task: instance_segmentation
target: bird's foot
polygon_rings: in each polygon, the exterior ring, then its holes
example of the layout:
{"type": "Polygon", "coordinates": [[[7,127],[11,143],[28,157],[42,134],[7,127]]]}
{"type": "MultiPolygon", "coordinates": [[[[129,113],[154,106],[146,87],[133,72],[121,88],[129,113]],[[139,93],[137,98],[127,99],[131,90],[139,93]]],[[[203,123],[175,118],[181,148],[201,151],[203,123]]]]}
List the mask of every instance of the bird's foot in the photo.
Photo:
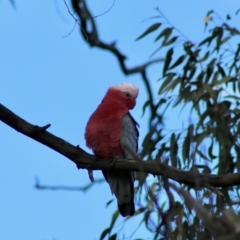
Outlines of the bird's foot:
{"type": "Polygon", "coordinates": [[[113,166],[117,160],[122,159],[124,158],[121,156],[117,156],[113,157],[110,161],[110,164],[113,166]]]}
{"type": "MultiPolygon", "coordinates": [[[[94,178],[92,169],[88,169],[88,175],[91,182],[94,182],[94,178]]],[[[95,154],[94,162],[99,161],[101,159],[100,156],[96,155],[95,154]]]]}
{"type": "Polygon", "coordinates": [[[90,169],[88,169],[88,173],[90,181],[93,182],[94,182],[93,171],[90,169]]]}
{"type": "Polygon", "coordinates": [[[95,162],[98,161],[100,161],[101,157],[97,155],[95,157],[95,162]]]}

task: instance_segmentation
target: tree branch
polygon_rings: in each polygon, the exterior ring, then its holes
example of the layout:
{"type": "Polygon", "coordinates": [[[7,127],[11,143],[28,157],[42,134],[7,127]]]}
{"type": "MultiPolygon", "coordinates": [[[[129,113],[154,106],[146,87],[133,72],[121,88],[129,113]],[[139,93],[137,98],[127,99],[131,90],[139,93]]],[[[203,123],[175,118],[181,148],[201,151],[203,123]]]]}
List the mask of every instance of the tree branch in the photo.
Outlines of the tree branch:
{"type": "Polygon", "coordinates": [[[132,68],[128,68],[126,64],[127,57],[117,48],[115,42],[110,43],[106,43],[99,38],[99,36],[95,21],[93,16],[90,12],[88,8],[85,0],[72,0],[72,6],[79,18],[81,23],[80,30],[85,41],[92,47],[97,47],[103,49],[112,53],[117,59],[119,63],[121,69],[125,75],[129,75],[137,73],[141,75],[142,79],[147,91],[148,97],[150,101],[150,107],[152,119],[154,118],[155,111],[152,91],[149,82],[147,78],[146,69],[151,65],[158,62],[162,62],[165,60],[162,58],[160,58],[149,61],[146,63],[132,68]]]}
{"type": "Polygon", "coordinates": [[[0,120],[12,128],[21,133],[39,142],[61,154],[76,164],[79,169],[106,170],[122,170],[129,171],[144,172],[156,175],[160,175],[165,177],[190,186],[195,186],[197,181],[198,186],[207,187],[210,185],[216,187],[228,187],[240,184],[240,174],[237,173],[233,174],[219,175],[207,174],[203,174],[190,171],[184,171],[156,161],[123,160],[117,160],[112,166],[110,162],[103,159],[95,161],[95,156],[89,154],[78,146],[74,146],[62,139],[46,131],[46,126],[42,127],[36,126],[29,123],[15,114],[0,103],[0,120]]]}

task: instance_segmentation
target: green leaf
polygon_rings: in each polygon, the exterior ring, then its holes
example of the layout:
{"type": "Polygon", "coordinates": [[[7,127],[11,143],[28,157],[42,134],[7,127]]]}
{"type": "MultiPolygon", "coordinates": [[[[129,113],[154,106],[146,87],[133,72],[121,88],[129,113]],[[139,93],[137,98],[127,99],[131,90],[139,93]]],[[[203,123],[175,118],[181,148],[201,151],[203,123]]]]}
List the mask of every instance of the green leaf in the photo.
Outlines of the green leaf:
{"type": "Polygon", "coordinates": [[[158,183],[157,182],[153,182],[151,185],[150,190],[153,195],[155,192],[155,188],[157,187],[158,183]]]}
{"type": "Polygon", "coordinates": [[[196,135],[195,136],[195,140],[196,144],[195,148],[197,149],[199,145],[200,145],[207,135],[208,135],[206,131],[201,133],[200,133],[196,135]]]}
{"type": "Polygon", "coordinates": [[[240,44],[239,42],[236,52],[235,50],[234,63],[237,61],[238,63],[240,56],[239,58],[240,50],[240,44]]]}
{"type": "Polygon", "coordinates": [[[155,131],[151,130],[153,131],[148,132],[143,141],[142,146],[148,145],[151,140],[152,136],[153,135],[155,131]]]}
{"type": "Polygon", "coordinates": [[[161,25],[161,23],[156,23],[152,25],[143,33],[134,41],[136,41],[144,37],[150,33],[158,29],[161,25]]]}
{"type": "Polygon", "coordinates": [[[227,82],[232,79],[232,77],[226,76],[227,77],[223,77],[221,80],[214,82],[213,83],[213,87],[215,87],[222,84],[227,82]]]}
{"type": "Polygon", "coordinates": [[[240,33],[240,31],[234,27],[230,27],[228,24],[224,23],[223,25],[226,32],[227,30],[232,36],[237,35],[239,35],[240,33]]]}
{"type": "Polygon", "coordinates": [[[201,42],[200,42],[198,46],[200,47],[201,46],[205,44],[206,43],[208,43],[208,47],[210,45],[212,41],[215,37],[216,36],[211,36],[209,37],[208,37],[201,42]]]}
{"type": "Polygon", "coordinates": [[[143,157],[147,155],[152,152],[153,143],[152,139],[152,135],[156,132],[153,130],[151,131],[149,131],[145,137],[142,144],[143,150],[142,148],[141,156],[143,157]]]}
{"type": "Polygon", "coordinates": [[[228,37],[223,38],[220,43],[220,45],[222,45],[228,41],[230,38],[231,40],[231,36],[226,36],[228,37]]]}
{"type": "Polygon", "coordinates": [[[169,148],[166,147],[166,143],[162,143],[160,149],[159,147],[158,151],[156,155],[156,159],[160,159],[163,155],[163,153],[168,151],[169,148]]]}
{"type": "Polygon", "coordinates": [[[207,60],[208,57],[210,52],[208,50],[203,57],[203,59],[202,57],[199,61],[198,59],[198,62],[205,62],[203,61],[207,60]]]}
{"type": "MultiPolygon", "coordinates": [[[[181,92],[178,97],[178,98],[175,102],[173,106],[174,107],[175,107],[183,101],[185,100],[186,102],[190,100],[192,100],[192,96],[191,87],[189,86],[187,87],[185,87],[181,92]]],[[[185,103],[182,107],[182,108],[180,112],[183,110],[186,105],[185,103]]]]}
{"type": "Polygon", "coordinates": [[[164,92],[171,90],[173,91],[176,86],[181,82],[182,82],[182,78],[181,77],[177,77],[179,78],[173,80],[164,90],[164,92]]]}
{"type": "Polygon", "coordinates": [[[211,111],[208,107],[203,114],[201,114],[199,121],[198,121],[196,129],[198,130],[200,126],[202,126],[204,122],[204,120],[208,117],[209,117],[211,111]]]}
{"type": "Polygon", "coordinates": [[[213,139],[210,146],[208,149],[208,153],[209,157],[213,160],[213,159],[217,159],[216,158],[215,154],[214,156],[212,152],[213,148],[213,139]]]}
{"type": "Polygon", "coordinates": [[[217,67],[219,71],[222,76],[223,77],[227,76],[226,75],[224,70],[218,62],[217,67]]]}
{"type": "Polygon", "coordinates": [[[165,106],[166,106],[162,113],[163,116],[172,102],[172,100],[171,100],[169,101],[168,102],[165,106]]]}
{"type": "Polygon", "coordinates": [[[117,209],[112,216],[112,219],[109,227],[110,231],[113,227],[119,215],[119,210],[117,209]]]}
{"type": "Polygon", "coordinates": [[[190,72],[188,78],[191,79],[193,78],[194,74],[195,74],[197,69],[196,64],[191,64],[189,68],[190,72]]]}
{"type": "Polygon", "coordinates": [[[177,152],[177,148],[178,148],[176,140],[175,133],[172,133],[170,143],[170,155],[171,163],[173,167],[177,167],[177,157],[176,159],[177,152]]]}
{"type": "Polygon", "coordinates": [[[205,80],[205,84],[207,84],[211,79],[212,75],[214,71],[213,72],[214,68],[210,65],[209,64],[206,71],[205,80]]]}
{"type": "Polygon", "coordinates": [[[210,10],[207,12],[207,16],[210,16],[213,12],[214,14],[214,10],[210,10]]]}
{"type": "Polygon", "coordinates": [[[158,94],[160,95],[163,91],[169,84],[172,80],[173,78],[176,74],[177,73],[168,73],[167,75],[166,73],[166,78],[164,82],[162,84],[159,90],[158,94]]]}
{"type": "MultiPolygon", "coordinates": [[[[151,221],[149,221],[149,218],[151,220],[151,214],[153,213],[152,210],[148,210],[144,215],[144,219],[145,225],[148,230],[152,232],[152,228],[151,221]]],[[[152,201],[151,199],[150,201],[152,201]]]]}
{"type": "Polygon", "coordinates": [[[114,201],[114,197],[113,199],[109,200],[106,204],[106,208],[114,201]]]}
{"type": "Polygon", "coordinates": [[[173,28],[168,28],[170,27],[166,28],[156,37],[155,42],[161,38],[164,37],[164,41],[166,41],[169,37],[171,34],[173,30],[173,28]]]}
{"type": "Polygon", "coordinates": [[[217,99],[217,95],[218,97],[217,91],[213,90],[212,86],[208,85],[210,84],[202,83],[202,85],[203,89],[207,91],[210,95],[210,96],[215,102],[217,99]]]}
{"type": "Polygon", "coordinates": [[[144,104],[143,106],[142,113],[142,117],[144,114],[147,106],[149,106],[151,102],[149,98],[144,104]]]}
{"type": "Polygon", "coordinates": [[[205,160],[209,161],[209,158],[208,160],[207,156],[204,155],[201,151],[197,149],[196,151],[199,155],[199,156],[205,160]]]}
{"type": "MultiPolygon", "coordinates": [[[[220,74],[218,70],[216,73],[215,71],[215,75],[214,73],[212,80],[213,84],[218,81],[218,78],[220,74]]],[[[207,81],[206,80],[206,82],[207,82],[207,81]]]]}
{"type": "Polygon", "coordinates": [[[178,38],[178,36],[175,36],[173,37],[167,41],[164,40],[162,44],[162,46],[167,46],[174,43],[178,38]]]}
{"type": "Polygon", "coordinates": [[[240,160],[239,162],[240,156],[240,148],[236,143],[234,147],[237,155],[238,162],[237,160],[236,167],[239,173],[240,171],[240,160]]]}
{"type": "Polygon", "coordinates": [[[172,59],[173,51],[174,53],[173,48],[171,48],[167,51],[166,56],[165,63],[163,69],[163,75],[165,75],[166,71],[167,71],[172,59]]]}
{"type": "Polygon", "coordinates": [[[240,100],[240,97],[233,95],[229,95],[224,97],[225,98],[232,99],[238,101],[240,100]]]}
{"type": "Polygon", "coordinates": [[[240,93],[240,80],[237,84],[238,90],[240,93]]]}
{"type": "Polygon", "coordinates": [[[172,69],[179,65],[185,60],[186,56],[187,55],[183,55],[179,57],[175,62],[169,69],[172,69]]]}
{"type": "Polygon", "coordinates": [[[162,105],[166,103],[168,101],[164,98],[161,98],[155,107],[156,110],[162,105]]]}
{"type": "Polygon", "coordinates": [[[214,48],[218,51],[220,48],[223,34],[223,30],[222,27],[218,27],[216,31],[217,38],[216,41],[216,48],[214,48]]]}
{"type": "Polygon", "coordinates": [[[100,237],[100,240],[103,240],[108,233],[110,232],[110,228],[106,228],[102,233],[100,237]]]}
{"type": "Polygon", "coordinates": [[[213,68],[214,67],[217,60],[217,58],[214,58],[209,62],[208,67],[209,67],[213,68]]]}
{"type": "Polygon", "coordinates": [[[165,201],[161,204],[160,208],[161,208],[163,211],[167,202],[165,201]]]}
{"type": "Polygon", "coordinates": [[[184,162],[186,160],[189,159],[190,147],[191,142],[191,138],[193,134],[194,128],[193,124],[190,124],[188,127],[187,135],[186,136],[183,143],[182,150],[182,156],[184,162]]]}
{"type": "Polygon", "coordinates": [[[182,81],[182,78],[180,77],[177,78],[169,82],[169,84],[163,88],[161,87],[158,93],[159,95],[170,90],[171,90],[173,91],[176,86],[182,81]]]}
{"type": "Polygon", "coordinates": [[[116,240],[117,238],[117,234],[116,233],[114,234],[110,237],[109,236],[109,240],[116,240]]]}

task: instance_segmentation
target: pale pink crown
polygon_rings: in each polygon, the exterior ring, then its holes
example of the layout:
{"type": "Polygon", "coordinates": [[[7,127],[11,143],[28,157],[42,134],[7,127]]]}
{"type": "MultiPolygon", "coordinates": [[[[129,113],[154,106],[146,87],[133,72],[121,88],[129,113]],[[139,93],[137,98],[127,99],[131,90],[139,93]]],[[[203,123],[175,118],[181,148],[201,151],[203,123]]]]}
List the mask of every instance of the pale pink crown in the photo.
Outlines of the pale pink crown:
{"type": "Polygon", "coordinates": [[[133,96],[131,97],[137,98],[139,90],[137,87],[130,83],[123,83],[121,84],[115,85],[110,88],[112,88],[118,90],[122,92],[128,92],[133,96]]]}

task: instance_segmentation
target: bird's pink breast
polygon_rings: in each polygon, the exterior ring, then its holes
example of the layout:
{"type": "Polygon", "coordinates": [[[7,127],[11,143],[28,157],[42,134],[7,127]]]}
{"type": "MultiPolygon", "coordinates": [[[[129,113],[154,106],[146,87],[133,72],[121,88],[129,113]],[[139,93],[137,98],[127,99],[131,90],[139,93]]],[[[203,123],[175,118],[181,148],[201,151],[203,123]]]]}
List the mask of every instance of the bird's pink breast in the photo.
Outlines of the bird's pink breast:
{"type": "Polygon", "coordinates": [[[96,110],[92,115],[89,120],[86,129],[85,136],[86,142],[88,147],[92,149],[95,154],[106,159],[110,159],[116,156],[122,156],[123,154],[120,144],[120,134],[122,121],[122,117],[129,111],[126,107],[122,107],[114,108],[109,104],[100,104],[96,110]]]}

